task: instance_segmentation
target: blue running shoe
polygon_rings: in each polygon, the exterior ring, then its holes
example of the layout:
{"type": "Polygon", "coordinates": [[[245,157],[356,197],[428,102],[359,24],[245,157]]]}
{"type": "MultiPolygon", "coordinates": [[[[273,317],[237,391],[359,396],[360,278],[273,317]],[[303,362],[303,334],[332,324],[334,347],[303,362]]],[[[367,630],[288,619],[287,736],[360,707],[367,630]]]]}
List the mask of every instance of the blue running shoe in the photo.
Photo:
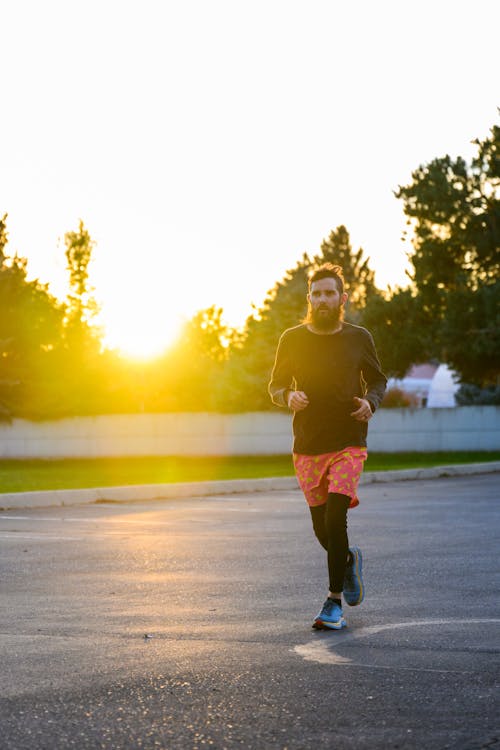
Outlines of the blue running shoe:
{"type": "Polygon", "coordinates": [[[316,629],[332,629],[339,630],[347,626],[347,624],[343,616],[342,608],[334,601],[332,599],[328,598],[324,603],[322,608],[316,617],[312,627],[316,629]]]}
{"type": "Polygon", "coordinates": [[[351,555],[351,561],[346,567],[343,588],[343,595],[345,600],[348,605],[353,606],[359,605],[362,601],[364,597],[364,588],[362,576],[362,557],[361,550],[357,547],[350,547],[349,551],[351,555]]]}

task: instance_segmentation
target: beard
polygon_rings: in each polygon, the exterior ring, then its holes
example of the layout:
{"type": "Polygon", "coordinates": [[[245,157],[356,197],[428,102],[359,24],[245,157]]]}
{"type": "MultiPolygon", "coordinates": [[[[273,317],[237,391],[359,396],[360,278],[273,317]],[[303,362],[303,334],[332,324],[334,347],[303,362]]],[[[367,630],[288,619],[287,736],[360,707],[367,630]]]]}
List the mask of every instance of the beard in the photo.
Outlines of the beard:
{"type": "Polygon", "coordinates": [[[316,329],[323,331],[327,331],[335,328],[343,319],[343,306],[339,304],[338,307],[328,309],[324,308],[316,309],[310,307],[308,312],[307,321],[313,325],[316,329]]]}

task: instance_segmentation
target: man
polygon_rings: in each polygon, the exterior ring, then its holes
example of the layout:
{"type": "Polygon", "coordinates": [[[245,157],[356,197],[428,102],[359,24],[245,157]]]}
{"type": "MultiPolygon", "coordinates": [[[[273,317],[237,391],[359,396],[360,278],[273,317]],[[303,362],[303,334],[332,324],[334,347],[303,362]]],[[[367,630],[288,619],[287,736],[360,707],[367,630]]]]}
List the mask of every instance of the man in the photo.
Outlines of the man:
{"type": "Polygon", "coordinates": [[[366,329],[344,322],[343,315],[348,296],[344,290],[344,282],[341,267],[326,263],[309,274],[308,293],[308,314],[303,324],[286,330],[280,338],[269,388],[272,401],[293,411],[293,459],[297,478],[310,509],[314,533],[327,553],[329,584],[328,596],[313,623],[314,628],[340,629],[346,626],[342,605],[342,593],[346,603],[352,606],[360,604],[364,596],[361,552],[358,547],[349,547],[347,531],[347,510],[358,505],[357,488],[366,456],[367,425],[383,397],[387,381],[381,369],[371,334],[366,329]]]}

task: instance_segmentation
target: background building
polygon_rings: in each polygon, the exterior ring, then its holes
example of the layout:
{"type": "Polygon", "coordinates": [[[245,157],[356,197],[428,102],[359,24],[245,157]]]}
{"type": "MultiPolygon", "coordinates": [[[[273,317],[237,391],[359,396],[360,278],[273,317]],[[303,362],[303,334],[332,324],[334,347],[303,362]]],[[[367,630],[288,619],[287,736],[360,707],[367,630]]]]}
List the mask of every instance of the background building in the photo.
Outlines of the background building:
{"type": "Polygon", "coordinates": [[[426,364],[414,365],[402,379],[392,378],[388,379],[388,389],[397,389],[410,396],[416,407],[448,408],[455,407],[455,394],[459,387],[454,378],[456,374],[445,364],[424,363],[426,364]]]}

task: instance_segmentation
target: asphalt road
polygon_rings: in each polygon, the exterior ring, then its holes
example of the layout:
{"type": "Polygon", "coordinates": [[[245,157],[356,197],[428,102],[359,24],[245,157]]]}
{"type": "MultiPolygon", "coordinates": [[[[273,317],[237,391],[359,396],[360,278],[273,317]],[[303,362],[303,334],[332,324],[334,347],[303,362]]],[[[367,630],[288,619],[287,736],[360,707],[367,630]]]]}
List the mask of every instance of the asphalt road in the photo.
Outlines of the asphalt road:
{"type": "Polygon", "coordinates": [[[363,486],[360,507],[349,513],[350,538],[364,551],[366,598],[361,607],[345,609],[349,627],[341,632],[314,632],[310,626],[327,590],[325,555],[311,534],[308,510],[299,491],[261,493],[139,504],[112,504],[0,512],[1,619],[0,624],[0,746],[2,750],[92,748],[303,750],[317,749],[500,748],[500,719],[498,687],[500,633],[498,548],[500,527],[499,474],[363,486]]]}

